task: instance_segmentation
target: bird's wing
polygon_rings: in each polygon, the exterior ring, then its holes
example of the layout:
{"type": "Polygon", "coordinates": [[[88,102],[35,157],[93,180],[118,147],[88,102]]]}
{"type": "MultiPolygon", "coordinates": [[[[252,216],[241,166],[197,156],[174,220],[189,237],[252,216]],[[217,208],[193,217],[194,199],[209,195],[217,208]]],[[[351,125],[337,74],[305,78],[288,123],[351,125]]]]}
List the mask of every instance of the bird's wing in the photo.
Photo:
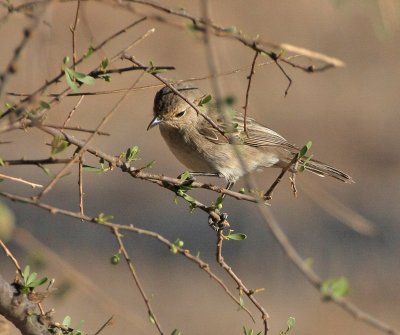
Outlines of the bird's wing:
{"type": "Polygon", "coordinates": [[[247,135],[244,130],[244,120],[242,114],[238,114],[233,117],[231,125],[228,129],[221,117],[213,118],[220,127],[226,132],[224,137],[218,130],[214,128],[205,120],[202,122],[202,126],[198,130],[202,135],[215,144],[240,143],[254,147],[273,146],[284,147],[282,148],[298,150],[295,146],[291,144],[283,137],[274,131],[258,123],[254,119],[248,118],[246,122],[247,135]]]}

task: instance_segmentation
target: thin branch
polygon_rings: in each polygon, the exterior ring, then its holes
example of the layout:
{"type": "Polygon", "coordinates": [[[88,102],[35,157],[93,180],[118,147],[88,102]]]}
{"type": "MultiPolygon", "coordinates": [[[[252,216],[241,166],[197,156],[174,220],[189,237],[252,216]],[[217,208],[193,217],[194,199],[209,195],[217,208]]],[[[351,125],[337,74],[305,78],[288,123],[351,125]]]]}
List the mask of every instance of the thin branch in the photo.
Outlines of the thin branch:
{"type": "Polygon", "coordinates": [[[84,214],[84,205],[83,198],[84,194],[83,187],[83,155],[82,155],[79,160],[78,165],[78,177],[79,195],[79,204],[80,212],[83,216],[84,214]]]}
{"type": "Polygon", "coordinates": [[[76,30],[79,20],[79,12],[80,8],[81,0],[77,0],[77,6],[76,10],[74,23],[73,26],[70,27],[71,35],[72,33],[72,44],[73,64],[73,70],[77,69],[76,68],[77,55],[76,48],[76,30]]]}
{"type": "Polygon", "coordinates": [[[261,316],[264,326],[264,335],[266,335],[269,329],[268,324],[268,318],[269,318],[268,314],[263,307],[257,300],[254,296],[256,291],[248,289],[243,282],[235,273],[230,266],[226,263],[222,254],[222,246],[224,237],[223,232],[223,228],[219,228],[217,232],[217,242],[216,257],[217,261],[220,265],[229,275],[236,283],[240,292],[244,292],[249,299],[260,312],[261,316]]]}
{"type": "Polygon", "coordinates": [[[264,199],[267,200],[271,200],[272,198],[272,194],[275,189],[280,182],[287,171],[295,164],[296,164],[299,158],[299,154],[297,153],[293,158],[289,164],[287,164],[285,168],[283,168],[281,172],[278,176],[274,182],[267,191],[264,195],[264,199]]]}
{"type": "Polygon", "coordinates": [[[85,96],[83,95],[81,95],[78,101],[69,113],[66,119],[63,124],[63,129],[65,129],[65,128],[71,119],[73,115],[80,105],[84,99],[85,96]]]}
{"type": "Polygon", "coordinates": [[[122,236],[117,228],[113,226],[112,231],[117,240],[119,246],[119,250],[124,257],[127,263],[132,276],[137,287],[147,308],[149,317],[155,325],[161,335],[163,334],[161,326],[150,304],[150,300],[147,296],[136,272],[135,268],[125,247],[122,240],[122,236]]]}
{"type": "Polygon", "coordinates": [[[41,188],[44,186],[42,185],[27,181],[21,178],[15,177],[10,176],[6,175],[0,173],[0,179],[12,180],[13,181],[28,185],[32,187],[32,188],[36,188],[37,187],[41,188]]]}
{"type": "Polygon", "coordinates": [[[253,76],[255,73],[255,69],[256,61],[259,55],[259,53],[257,50],[252,61],[250,73],[247,78],[248,79],[248,83],[246,91],[245,104],[243,108],[244,110],[244,131],[248,137],[247,128],[247,111],[248,107],[249,95],[251,84],[253,76]]]}
{"type": "Polygon", "coordinates": [[[106,327],[111,325],[113,321],[114,316],[112,315],[100,328],[96,331],[94,335],[97,335],[101,333],[106,327]]]}
{"type": "Polygon", "coordinates": [[[40,16],[37,16],[34,21],[29,27],[23,29],[23,36],[20,42],[14,50],[13,55],[6,68],[5,72],[0,73],[0,97],[2,96],[4,88],[7,82],[9,77],[17,72],[17,64],[20,58],[21,54],[23,50],[31,39],[33,34],[36,30],[40,22],[40,16]]]}
{"type": "Polygon", "coordinates": [[[0,244],[4,251],[7,257],[9,257],[13,263],[15,267],[21,278],[22,278],[22,270],[17,260],[12,253],[0,238],[0,244]]]}
{"type": "MultiPolygon", "coordinates": [[[[49,127],[56,129],[65,130],[69,130],[81,132],[92,133],[92,134],[96,132],[96,130],[94,129],[90,129],[82,128],[79,126],[68,126],[62,125],[62,126],[51,124],[47,124],[47,123],[42,126],[49,127]]],[[[102,131],[98,131],[97,134],[98,135],[106,136],[110,136],[111,134],[107,132],[102,131]]]]}

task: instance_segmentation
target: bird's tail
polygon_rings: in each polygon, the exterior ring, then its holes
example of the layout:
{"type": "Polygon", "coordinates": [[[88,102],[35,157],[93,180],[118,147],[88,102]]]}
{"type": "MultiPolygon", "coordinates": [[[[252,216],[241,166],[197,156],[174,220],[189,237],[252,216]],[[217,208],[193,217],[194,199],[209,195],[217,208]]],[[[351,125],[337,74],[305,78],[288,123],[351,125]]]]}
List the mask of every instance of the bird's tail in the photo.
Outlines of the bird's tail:
{"type": "Polygon", "coordinates": [[[309,171],[318,175],[322,177],[329,176],[344,182],[347,183],[354,183],[354,181],[351,176],[333,167],[321,162],[311,159],[306,162],[302,159],[300,159],[299,163],[301,164],[305,162],[305,170],[309,171]]]}

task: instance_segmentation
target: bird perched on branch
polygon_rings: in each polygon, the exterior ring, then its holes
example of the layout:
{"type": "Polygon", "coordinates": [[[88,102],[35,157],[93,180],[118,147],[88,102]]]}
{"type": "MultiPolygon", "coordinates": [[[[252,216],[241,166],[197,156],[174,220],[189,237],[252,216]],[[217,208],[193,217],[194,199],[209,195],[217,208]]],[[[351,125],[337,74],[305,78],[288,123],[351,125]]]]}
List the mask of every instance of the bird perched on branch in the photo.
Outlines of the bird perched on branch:
{"type": "Polygon", "coordinates": [[[173,87],[187,100],[191,102],[192,106],[169,87],[167,86],[157,92],[154,102],[154,117],[147,129],[152,128],[159,125],[161,134],[172,152],[180,162],[196,174],[213,175],[223,177],[229,182],[228,187],[244,175],[263,168],[274,167],[283,169],[291,165],[290,171],[295,172],[296,166],[301,166],[305,169],[322,177],[329,176],[347,183],[352,183],[353,179],[345,173],[324,163],[305,157],[299,157],[298,163],[294,164],[293,159],[300,153],[300,149],[290,143],[279,134],[257,122],[253,119],[247,118],[245,130],[243,115],[230,110],[222,112],[217,108],[215,103],[210,102],[210,97],[205,95],[197,88],[190,84],[180,84],[173,87]],[[197,112],[193,107],[198,108],[197,112]]]}

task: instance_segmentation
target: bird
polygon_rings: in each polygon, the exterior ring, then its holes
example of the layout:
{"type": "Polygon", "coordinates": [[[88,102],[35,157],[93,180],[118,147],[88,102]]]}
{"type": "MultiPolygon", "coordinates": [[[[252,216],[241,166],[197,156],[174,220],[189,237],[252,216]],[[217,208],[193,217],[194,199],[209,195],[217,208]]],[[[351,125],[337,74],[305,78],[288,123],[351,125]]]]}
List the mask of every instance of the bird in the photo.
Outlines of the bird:
{"type": "MultiPolygon", "coordinates": [[[[231,109],[223,113],[217,108],[217,104],[209,101],[209,97],[191,83],[173,85],[174,90],[169,86],[164,87],[155,94],[153,111],[154,116],[147,128],[147,130],[159,125],[160,133],[171,151],[178,160],[189,169],[192,176],[197,175],[215,176],[222,177],[228,182],[228,190],[241,177],[249,173],[271,167],[283,169],[287,168],[289,164],[293,165],[289,171],[296,172],[292,161],[296,155],[300,154],[301,149],[290,143],[281,135],[251,118],[246,118],[246,129],[243,115],[231,109]],[[178,92],[200,110],[200,114],[173,90],[178,92]],[[207,119],[202,115],[206,115],[207,119]]],[[[305,170],[313,173],[321,177],[329,176],[346,183],[354,183],[352,177],[338,169],[309,157],[304,156],[299,159],[298,165],[303,165],[305,170]]]]}

